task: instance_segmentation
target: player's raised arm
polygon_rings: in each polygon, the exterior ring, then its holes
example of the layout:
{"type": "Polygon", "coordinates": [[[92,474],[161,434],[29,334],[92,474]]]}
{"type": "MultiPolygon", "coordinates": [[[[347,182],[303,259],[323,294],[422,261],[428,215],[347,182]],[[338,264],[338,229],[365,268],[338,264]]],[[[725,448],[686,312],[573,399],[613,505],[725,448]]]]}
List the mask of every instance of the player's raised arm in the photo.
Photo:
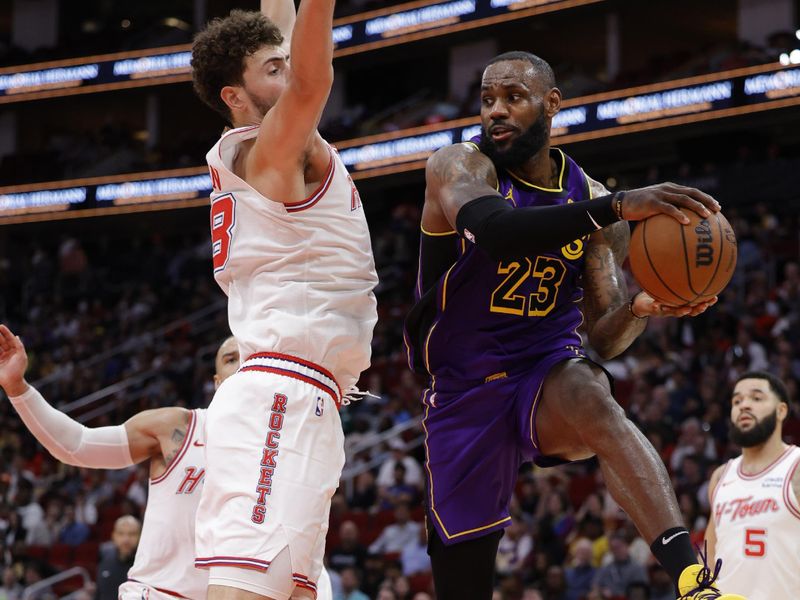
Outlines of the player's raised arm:
{"type": "Polygon", "coordinates": [[[301,171],[314,142],[324,143],[315,133],[328,97],[333,80],[333,50],[332,27],[335,0],[302,0],[294,27],[290,52],[291,66],[287,86],[272,109],[266,113],[255,146],[248,156],[248,172],[262,173],[266,170],[266,176],[279,180],[301,171]]]}
{"type": "Polygon", "coordinates": [[[91,468],[123,468],[162,454],[160,439],[170,434],[188,420],[188,411],[181,408],[167,408],[144,412],[132,418],[124,425],[96,428],[88,428],[51,406],[37,390],[25,381],[24,376],[28,361],[23,343],[4,325],[0,325],[0,385],[9,397],[13,406],[29,430],[54,458],[66,464],[91,468]]]}
{"type": "Polygon", "coordinates": [[[273,22],[280,30],[284,38],[283,47],[287,52],[290,50],[293,31],[296,19],[296,10],[294,0],[261,0],[261,12],[273,22]]]}

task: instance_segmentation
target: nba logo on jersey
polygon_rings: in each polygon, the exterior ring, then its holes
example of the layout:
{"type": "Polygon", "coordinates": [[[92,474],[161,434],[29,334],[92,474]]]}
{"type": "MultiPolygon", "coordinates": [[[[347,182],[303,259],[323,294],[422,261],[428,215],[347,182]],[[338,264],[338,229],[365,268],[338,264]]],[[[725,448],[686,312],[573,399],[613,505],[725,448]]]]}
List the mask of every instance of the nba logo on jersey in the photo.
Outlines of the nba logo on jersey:
{"type": "Polygon", "coordinates": [[[322,416],[323,414],[324,402],[322,398],[321,397],[317,397],[317,401],[315,411],[316,416],[322,416]]]}

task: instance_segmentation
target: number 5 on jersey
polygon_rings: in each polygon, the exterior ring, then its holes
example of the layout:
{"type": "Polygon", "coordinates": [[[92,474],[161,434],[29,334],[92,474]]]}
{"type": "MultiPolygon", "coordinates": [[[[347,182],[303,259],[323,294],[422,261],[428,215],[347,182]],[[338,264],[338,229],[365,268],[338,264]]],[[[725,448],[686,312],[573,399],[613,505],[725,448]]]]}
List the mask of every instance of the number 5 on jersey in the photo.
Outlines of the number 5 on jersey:
{"type": "Polygon", "coordinates": [[[745,533],[745,555],[749,557],[762,557],[766,555],[766,537],[767,533],[766,529],[752,529],[748,528],[745,533]]]}
{"type": "Polygon", "coordinates": [[[211,230],[213,265],[215,273],[224,269],[228,261],[232,237],[232,232],[235,222],[235,198],[230,194],[226,194],[213,200],[211,210],[211,230]]]}

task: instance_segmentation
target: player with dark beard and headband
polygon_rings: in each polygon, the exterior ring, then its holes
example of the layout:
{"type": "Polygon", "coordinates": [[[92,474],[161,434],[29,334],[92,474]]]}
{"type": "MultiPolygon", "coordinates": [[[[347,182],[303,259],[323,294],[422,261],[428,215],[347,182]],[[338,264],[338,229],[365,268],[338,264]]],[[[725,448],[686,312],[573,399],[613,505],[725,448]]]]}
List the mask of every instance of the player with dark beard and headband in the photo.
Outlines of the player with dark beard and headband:
{"type": "Polygon", "coordinates": [[[560,150],[550,147],[550,127],[562,101],[552,70],[543,59],[519,51],[498,56],[485,69],[482,82],[482,135],[471,143],[454,145],[437,151],[428,162],[416,304],[406,320],[406,339],[411,367],[430,376],[430,387],[424,392],[428,487],[429,545],[438,600],[491,598],[495,556],[502,531],[510,522],[508,506],[520,464],[532,460],[543,467],[597,456],[610,492],[630,516],[680,590],[681,598],[740,600],[737,595],[719,595],[710,572],[697,562],[666,470],[657,453],[615,402],[608,373],[587,357],[577,330],[585,319],[589,342],[604,359],[621,354],[645,328],[648,316],[690,316],[701,313],[716,300],[699,306],[665,307],[642,292],[629,299],[621,266],[628,250],[629,226],[622,220],[640,220],[661,212],[688,223],[679,207],[705,215],[720,208],[716,201],[698,190],[669,183],[612,195],[560,150]]]}
{"type": "Polygon", "coordinates": [[[789,398],[786,386],[774,375],[764,372],[746,372],[737,379],[732,395],[730,440],[742,448],[742,454],[716,469],[709,484],[711,516],[706,533],[709,558],[721,557],[727,565],[719,580],[721,590],[734,589],[746,593],[751,600],[769,600],[797,597],[800,586],[800,448],[785,443],[782,438],[782,427],[789,413],[789,398]]]}

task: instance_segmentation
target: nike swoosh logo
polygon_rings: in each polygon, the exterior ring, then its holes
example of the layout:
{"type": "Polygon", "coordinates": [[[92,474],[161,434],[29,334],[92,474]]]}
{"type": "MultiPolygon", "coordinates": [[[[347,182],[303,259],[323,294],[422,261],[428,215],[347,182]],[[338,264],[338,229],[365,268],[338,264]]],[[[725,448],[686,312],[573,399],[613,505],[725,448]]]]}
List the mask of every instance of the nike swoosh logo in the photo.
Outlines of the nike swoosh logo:
{"type": "Polygon", "coordinates": [[[664,537],[662,537],[662,545],[665,545],[669,544],[672,540],[681,535],[686,534],[688,535],[690,533],[687,531],[682,531],[675,534],[674,534],[668,538],[664,537]]]}
{"type": "Polygon", "coordinates": [[[195,441],[193,445],[197,447],[202,447],[206,445],[197,441],[195,441]]]}

